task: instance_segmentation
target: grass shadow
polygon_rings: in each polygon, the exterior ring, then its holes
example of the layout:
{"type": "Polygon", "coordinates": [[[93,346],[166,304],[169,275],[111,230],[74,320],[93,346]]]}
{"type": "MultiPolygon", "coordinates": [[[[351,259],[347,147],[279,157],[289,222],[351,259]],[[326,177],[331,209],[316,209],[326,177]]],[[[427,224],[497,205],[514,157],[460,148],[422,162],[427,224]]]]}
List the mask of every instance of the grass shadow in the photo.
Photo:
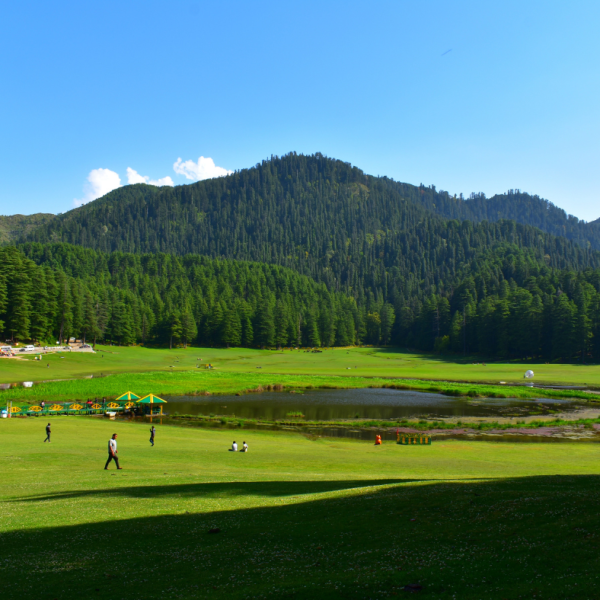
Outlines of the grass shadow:
{"type": "Polygon", "coordinates": [[[235,482],[220,482],[167,485],[133,486],[119,487],[96,490],[74,490],[48,494],[43,494],[13,498],[5,501],[9,503],[20,502],[42,502],[50,500],[56,500],[75,499],[89,497],[102,498],[106,497],[131,498],[155,498],[165,496],[176,496],[192,498],[226,498],[247,496],[268,497],[289,497],[318,494],[358,488],[364,488],[421,481],[412,479],[383,479],[369,480],[297,481],[235,482]]]}
{"type": "MultiPolygon", "coordinates": [[[[0,535],[0,560],[6,570],[2,588],[4,600],[28,598],[208,598],[212,600],[252,598],[339,599],[393,598],[421,586],[420,597],[446,599],[597,598],[596,575],[600,567],[598,495],[600,476],[586,476],[544,476],[458,482],[430,481],[423,485],[410,485],[409,480],[379,480],[367,482],[318,482],[316,488],[301,482],[275,482],[266,485],[211,484],[170,488],[197,494],[228,489],[275,496],[279,489],[287,499],[292,494],[348,489],[361,483],[373,486],[394,482],[409,483],[345,496],[311,499],[306,502],[222,510],[209,513],[183,512],[185,506],[179,505],[180,514],[127,518],[128,506],[124,495],[114,505],[114,518],[100,522],[8,532],[0,535]]],[[[77,511],[77,496],[71,495],[63,510],[77,511]]]]}

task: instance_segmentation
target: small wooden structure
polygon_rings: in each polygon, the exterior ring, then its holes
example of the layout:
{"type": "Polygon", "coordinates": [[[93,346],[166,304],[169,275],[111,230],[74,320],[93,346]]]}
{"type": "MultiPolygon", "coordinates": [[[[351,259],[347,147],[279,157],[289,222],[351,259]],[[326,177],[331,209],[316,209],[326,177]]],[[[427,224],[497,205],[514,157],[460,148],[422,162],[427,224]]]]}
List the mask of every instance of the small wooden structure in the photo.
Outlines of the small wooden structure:
{"type": "MultiPolygon", "coordinates": [[[[114,400],[93,401],[89,404],[84,401],[58,402],[43,404],[15,403],[11,401],[7,402],[7,417],[18,416],[30,416],[71,415],[86,415],[101,414],[109,412],[116,413],[123,413],[134,408],[137,404],[148,405],[150,417],[152,416],[154,403],[161,405],[167,402],[152,393],[142,399],[137,395],[129,391],[114,400]]],[[[159,415],[162,415],[162,405],[160,411],[159,415]]]]}
{"type": "Polygon", "coordinates": [[[397,433],[397,444],[402,445],[431,445],[432,441],[431,435],[408,434],[404,433],[403,434],[397,433]]]}

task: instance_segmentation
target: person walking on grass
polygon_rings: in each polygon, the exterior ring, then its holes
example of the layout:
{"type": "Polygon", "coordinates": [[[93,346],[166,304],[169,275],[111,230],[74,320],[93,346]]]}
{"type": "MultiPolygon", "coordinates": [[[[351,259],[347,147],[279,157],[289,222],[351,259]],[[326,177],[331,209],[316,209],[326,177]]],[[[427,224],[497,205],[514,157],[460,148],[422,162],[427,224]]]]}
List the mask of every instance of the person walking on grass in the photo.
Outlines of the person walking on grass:
{"type": "Polygon", "coordinates": [[[108,444],[108,453],[109,451],[108,459],[105,466],[105,470],[108,469],[109,463],[110,465],[111,460],[114,460],[118,470],[122,469],[119,464],[117,453],[117,434],[115,433],[109,441],[108,444]]]}
{"type": "Polygon", "coordinates": [[[45,429],[47,435],[45,441],[44,439],[44,443],[47,442],[51,442],[50,438],[51,436],[51,427],[50,423],[48,423],[45,429]]]}
{"type": "Polygon", "coordinates": [[[151,446],[154,446],[155,434],[155,428],[153,425],[150,430],[150,442],[151,446]]]}

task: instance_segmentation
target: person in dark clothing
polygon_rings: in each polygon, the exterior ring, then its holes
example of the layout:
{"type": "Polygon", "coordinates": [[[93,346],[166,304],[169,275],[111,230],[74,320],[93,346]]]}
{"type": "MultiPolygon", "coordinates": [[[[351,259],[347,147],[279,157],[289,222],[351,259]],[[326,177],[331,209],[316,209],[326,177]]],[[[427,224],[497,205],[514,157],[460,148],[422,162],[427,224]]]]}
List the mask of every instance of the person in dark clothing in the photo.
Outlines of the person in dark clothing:
{"type": "Polygon", "coordinates": [[[51,426],[49,422],[45,428],[47,436],[44,442],[51,442],[50,438],[51,436],[51,426]]]}
{"type": "Polygon", "coordinates": [[[108,453],[109,451],[108,459],[105,466],[105,470],[108,469],[109,463],[110,465],[111,460],[114,460],[118,470],[122,469],[119,464],[117,453],[117,434],[115,433],[109,441],[108,446],[108,453]]]}
{"type": "Polygon", "coordinates": [[[155,428],[153,425],[150,430],[150,440],[149,440],[152,446],[154,446],[155,434],[155,428]]]}

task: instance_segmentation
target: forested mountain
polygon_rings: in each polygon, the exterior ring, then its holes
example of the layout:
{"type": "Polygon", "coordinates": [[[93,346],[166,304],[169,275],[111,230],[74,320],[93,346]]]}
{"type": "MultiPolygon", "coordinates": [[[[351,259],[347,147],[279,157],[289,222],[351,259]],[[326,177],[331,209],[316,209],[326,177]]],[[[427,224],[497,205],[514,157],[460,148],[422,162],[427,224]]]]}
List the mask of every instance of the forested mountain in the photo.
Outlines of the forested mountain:
{"type": "Polygon", "coordinates": [[[27,239],[40,242],[66,242],[109,252],[196,254],[282,265],[325,283],[330,290],[348,291],[360,302],[369,292],[392,303],[399,296],[407,300],[445,289],[448,282],[455,280],[460,268],[484,249],[506,242],[534,250],[537,257],[553,268],[578,270],[600,265],[600,254],[578,246],[568,241],[510,221],[473,223],[443,220],[415,201],[429,188],[403,187],[388,179],[371,177],[348,164],[318,155],[308,156],[291,154],[224,177],[173,188],[158,188],[142,184],[121,188],[96,201],[60,216],[52,222],[28,234],[27,239]]]}
{"type": "MultiPolygon", "coordinates": [[[[588,247],[600,250],[600,219],[587,223],[567,213],[547,200],[515,190],[509,190],[506,194],[496,195],[488,199],[484,194],[471,194],[470,198],[465,200],[442,191],[438,192],[433,188],[421,188],[415,199],[429,210],[447,219],[469,220],[477,223],[483,221],[495,222],[504,219],[508,219],[538,228],[548,233],[575,241],[584,248],[588,247]]],[[[402,193],[406,193],[405,184],[397,184],[402,193]]]]}
{"type": "Polygon", "coordinates": [[[28,232],[49,222],[56,217],[52,214],[38,213],[39,214],[24,215],[0,216],[0,245],[17,241],[25,236],[28,232]]]}
{"type": "MultiPolygon", "coordinates": [[[[71,278],[73,289],[86,290],[97,311],[112,315],[101,330],[105,340],[166,342],[185,317],[199,334],[174,337],[203,344],[243,344],[247,345],[296,344],[392,343],[428,350],[483,353],[487,356],[536,356],[548,358],[600,359],[600,252],[512,220],[489,221],[447,220],[433,213],[478,206],[489,207],[481,197],[465,202],[435,190],[368,176],[349,164],[323,157],[290,154],[225,177],[173,188],[158,188],[142,184],[121,188],[96,201],[57,218],[25,236],[31,241],[19,247],[50,279],[71,278]],[[252,328],[253,337],[229,338],[225,315],[252,328]],[[285,273],[290,282],[282,289],[275,273],[285,273]],[[266,289],[246,282],[267,280],[266,289]],[[130,326],[119,330],[125,313],[130,326]]],[[[86,320],[73,318],[72,332],[78,333],[86,320]]],[[[515,193],[506,198],[519,206],[515,193]]]]}
{"type": "MultiPolygon", "coordinates": [[[[515,190],[487,198],[483,193],[473,194],[467,199],[435,188],[396,182],[390,179],[370,177],[344,163],[317,155],[309,157],[291,154],[278,159],[265,173],[265,167],[274,161],[266,161],[252,169],[243,170],[225,187],[206,182],[197,184],[197,199],[212,200],[221,195],[218,204],[225,202],[235,223],[244,226],[244,215],[237,214],[235,203],[247,202],[248,198],[235,189],[240,183],[245,193],[250,187],[258,197],[266,190],[278,200],[278,194],[296,193],[301,190],[303,196],[296,198],[301,203],[307,192],[306,180],[316,175],[329,185],[357,184],[372,187],[374,179],[387,185],[404,199],[421,206],[445,219],[474,222],[512,220],[576,242],[582,247],[600,250],[600,218],[590,223],[581,220],[542,198],[515,190]],[[272,182],[264,179],[281,178],[282,173],[285,179],[278,190],[273,188],[272,182]],[[291,175],[295,185],[289,186],[291,175]]],[[[217,206],[206,207],[205,202],[195,201],[191,190],[191,200],[197,210],[187,211],[184,205],[190,201],[190,195],[181,192],[182,188],[160,188],[143,184],[122,187],[89,205],[61,215],[52,226],[29,235],[34,230],[53,221],[56,215],[47,214],[0,216],[0,243],[29,240],[80,243],[106,251],[115,250],[138,252],[159,250],[182,253],[198,250],[193,230],[199,219],[209,218],[207,225],[215,224],[213,212],[217,206]],[[173,234],[184,233],[186,238],[176,242],[161,238],[160,234],[169,232],[173,234]],[[139,217],[149,217],[150,221],[142,230],[131,223],[139,217]],[[114,221],[120,215],[126,215],[129,221],[115,230],[114,221]],[[105,203],[131,205],[125,210],[113,211],[105,203]],[[178,220],[182,215],[187,223],[165,224],[164,220],[178,220]],[[175,202],[173,214],[163,206],[171,201],[175,202]],[[101,240],[88,239],[101,235],[101,240]],[[102,223],[96,221],[103,216],[102,223]]],[[[317,194],[325,198],[332,190],[320,189],[317,194]]],[[[358,196],[358,189],[348,190],[351,196],[358,196]]],[[[389,215],[385,212],[379,216],[384,223],[389,215]]],[[[214,251],[222,250],[217,238],[214,251]]],[[[336,197],[345,191],[336,189],[336,197]]],[[[263,206],[270,213],[271,206],[263,206]]],[[[255,208],[250,202],[248,209],[255,208]]]]}

